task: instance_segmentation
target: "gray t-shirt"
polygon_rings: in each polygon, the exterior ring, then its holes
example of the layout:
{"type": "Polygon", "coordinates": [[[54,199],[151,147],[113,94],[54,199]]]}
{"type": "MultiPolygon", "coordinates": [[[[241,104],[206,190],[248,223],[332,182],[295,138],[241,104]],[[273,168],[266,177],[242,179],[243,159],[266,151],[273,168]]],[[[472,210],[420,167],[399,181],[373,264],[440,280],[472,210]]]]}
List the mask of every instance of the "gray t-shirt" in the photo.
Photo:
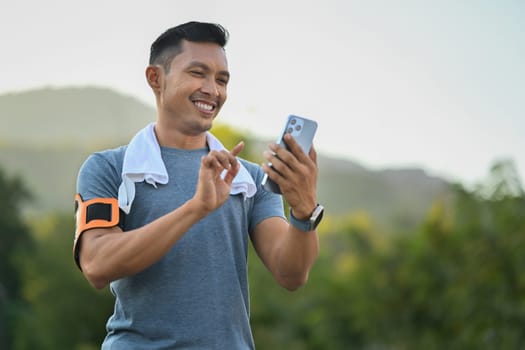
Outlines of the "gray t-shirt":
{"type": "MultiPolygon", "coordinates": [[[[245,199],[242,194],[230,196],[226,203],[190,228],[165,256],[145,270],[135,275],[114,281],[109,285],[115,297],[114,313],[107,322],[107,334],[101,349],[251,349],[255,348],[249,322],[250,310],[247,271],[248,237],[260,221],[273,216],[284,217],[282,197],[266,191],[260,185],[263,175],[262,167],[241,159],[257,185],[257,192],[253,197],[245,199]]],[[[130,213],[125,217],[124,232],[140,227],[179,207],[195,194],[201,157],[207,153],[207,149],[183,150],[161,147],[161,154],[169,175],[169,183],[155,187],[144,182],[136,183],[136,194],[130,213]]],[[[121,181],[121,170],[126,146],[95,153],[83,163],[78,175],[77,190],[84,200],[95,198],[116,198],[121,181]]]]}

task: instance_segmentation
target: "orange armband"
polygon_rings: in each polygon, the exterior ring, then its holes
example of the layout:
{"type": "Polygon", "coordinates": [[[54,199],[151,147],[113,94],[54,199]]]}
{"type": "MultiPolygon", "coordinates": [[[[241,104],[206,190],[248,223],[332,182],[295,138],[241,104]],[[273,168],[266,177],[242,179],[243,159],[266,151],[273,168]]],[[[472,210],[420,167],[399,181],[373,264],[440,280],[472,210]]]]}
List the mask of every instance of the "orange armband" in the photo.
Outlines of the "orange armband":
{"type": "Polygon", "coordinates": [[[119,225],[120,221],[120,212],[117,198],[95,198],[85,201],[84,202],[80,194],[75,194],[75,207],[76,227],[73,248],[73,252],[75,260],[80,269],[79,256],[79,252],[80,248],[77,244],[82,233],[88,229],[112,227],[119,225]]]}

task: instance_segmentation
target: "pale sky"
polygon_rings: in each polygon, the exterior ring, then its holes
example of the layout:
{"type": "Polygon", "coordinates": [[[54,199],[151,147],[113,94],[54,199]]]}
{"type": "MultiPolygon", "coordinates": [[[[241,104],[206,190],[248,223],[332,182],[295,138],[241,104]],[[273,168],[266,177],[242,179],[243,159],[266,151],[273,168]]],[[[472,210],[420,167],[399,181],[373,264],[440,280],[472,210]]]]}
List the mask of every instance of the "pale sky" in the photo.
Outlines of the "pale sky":
{"type": "Polygon", "coordinates": [[[513,158],[521,177],[525,180],[525,0],[475,1],[438,0],[434,1],[344,0],[191,1],[167,0],[132,1],[116,0],[69,1],[63,0],[33,1],[0,1],[0,31],[1,55],[0,94],[46,86],[93,85],[108,87],[135,97],[153,106],[154,99],[143,77],[150,44],[164,29],[191,20],[219,22],[230,31],[230,40],[226,47],[231,75],[228,100],[219,117],[224,122],[265,138],[276,138],[288,113],[302,115],[320,122],[314,145],[320,153],[350,159],[372,169],[420,167],[429,173],[469,185],[484,179],[493,161],[499,158],[513,158]]]}

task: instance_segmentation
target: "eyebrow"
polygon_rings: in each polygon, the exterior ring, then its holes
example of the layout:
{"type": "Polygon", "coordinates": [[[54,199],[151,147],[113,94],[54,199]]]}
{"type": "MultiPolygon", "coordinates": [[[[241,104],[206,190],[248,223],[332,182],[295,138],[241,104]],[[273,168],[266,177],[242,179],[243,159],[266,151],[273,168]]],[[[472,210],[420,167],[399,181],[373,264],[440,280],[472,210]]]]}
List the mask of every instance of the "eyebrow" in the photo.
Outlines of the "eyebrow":
{"type": "MultiPolygon", "coordinates": [[[[188,65],[187,69],[191,68],[198,67],[206,71],[210,71],[210,67],[207,65],[199,61],[191,61],[188,65]]],[[[218,74],[227,77],[229,80],[230,76],[230,75],[229,71],[226,70],[222,70],[218,72],[218,74]]]]}

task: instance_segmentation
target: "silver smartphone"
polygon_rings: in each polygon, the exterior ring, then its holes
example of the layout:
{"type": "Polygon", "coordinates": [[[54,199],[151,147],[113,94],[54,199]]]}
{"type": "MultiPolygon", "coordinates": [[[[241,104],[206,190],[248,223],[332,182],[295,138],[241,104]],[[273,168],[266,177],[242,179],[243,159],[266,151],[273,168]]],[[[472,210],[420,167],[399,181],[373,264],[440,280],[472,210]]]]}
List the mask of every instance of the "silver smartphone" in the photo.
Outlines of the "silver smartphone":
{"type": "MultiPolygon", "coordinates": [[[[286,121],[284,128],[279,137],[276,143],[282,147],[288,149],[283,139],[285,134],[290,133],[295,139],[301,147],[303,151],[307,154],[309,153],[317,128],[317,121],[294,115],[289,115],[286,121]]],[[[278,185],[269,178],[267,174],[265,174],[262,181],[262,185],[265,190],[280,194],[282,193],[278,185]]]]}

